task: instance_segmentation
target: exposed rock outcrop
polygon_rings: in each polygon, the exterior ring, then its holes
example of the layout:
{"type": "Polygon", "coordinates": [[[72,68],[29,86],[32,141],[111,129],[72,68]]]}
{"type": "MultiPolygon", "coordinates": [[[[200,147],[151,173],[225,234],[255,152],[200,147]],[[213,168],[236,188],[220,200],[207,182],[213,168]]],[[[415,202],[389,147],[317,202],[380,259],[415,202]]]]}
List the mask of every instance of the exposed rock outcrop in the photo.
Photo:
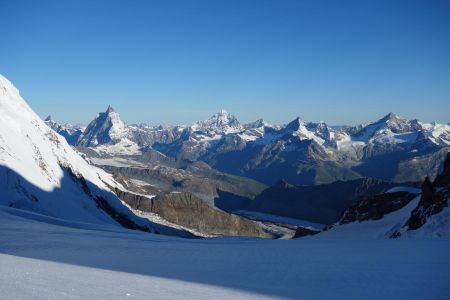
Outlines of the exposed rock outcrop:
{"type": "Polygon", "coordinates": [[[190,193],[168,193],[152,198],[116,189],[116,194],[132,208],[144,212],[154,213],[166,220],[170,222],[196,231],[208,235],[254,236],[259,237],[273,237],[271,233],[266,232],[258,223],[233,214],[229,214],[216,209],[190,193]]]}
{"type": "Polygon", "coordinates": [[[362,198],[362,200],[356,203],[346,210],[339,223],[342,224],[372,220],[378,220],[383,218],[387,214],[395,211],[405,206],[418,195],[406,192],[395,192],[393,193],[385,193],[362,198]]]}
{"type": "Polygon", "coordinates": [[[444,208],[448,206],[448,201],[450,194],[450,154],[448,152],[443,171],[432,183],[428,177],[425,180],[422,185],[422,195],[419,204],[412,212],[410,217],[406,224],[408,230],[415,230],[421,227],[426,223],[427,219],[433,215],[440,213],[444,208]]]}
{"type": "Polygon", "coordinates": [[[314,235],[320,233],[320,231],[314,230],[312,230],[308,228],[302,227],[298,227],[293,237],[292,237],[293,239],[297,238],[306,237],[304,236],[314,235]]]}

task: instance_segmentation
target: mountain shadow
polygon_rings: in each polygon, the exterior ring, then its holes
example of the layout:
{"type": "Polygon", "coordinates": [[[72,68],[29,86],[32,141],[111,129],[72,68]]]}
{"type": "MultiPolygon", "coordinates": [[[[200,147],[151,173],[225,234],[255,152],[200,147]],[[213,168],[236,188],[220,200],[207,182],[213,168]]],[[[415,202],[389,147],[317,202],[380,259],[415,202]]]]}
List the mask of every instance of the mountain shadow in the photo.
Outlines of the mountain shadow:
{"type": "Polygon", "coordinates": [[[0,205],[33,212],[55,218],[71,221],[104,225],[119,225],[125,228],[160,234],[173,235],[181,237],[191,238],[196,237],[187,231],[172,228],[164,225],[158,224],[137,216],[118,199],[116,195],[109,191],[101,189],[96,185],[86,180],[80,175],[76,174],[69,168],[63,168],[64,176],[60,179],[59,186],[50,191],[45,191],[35,185],[13,170],[6,166],[0,166],[0,205]]]}
{"type": "MultiPolygon", "coordinates": [[[[322,224],[331,224],[339,220],[343,212],[362,197],[382,193],[399,184],[393,183],[371,178],[364,178],[348,181],[337,181],[329,184],[325,184],[309,186],[299,186],[290,184],[283,180],[271,187],[267,189],[255,198],[247,208],[249,210],[261,212],[299,219],[322,224]]],[[[406,185],[412,185],[411,182],[406,185]]]]}

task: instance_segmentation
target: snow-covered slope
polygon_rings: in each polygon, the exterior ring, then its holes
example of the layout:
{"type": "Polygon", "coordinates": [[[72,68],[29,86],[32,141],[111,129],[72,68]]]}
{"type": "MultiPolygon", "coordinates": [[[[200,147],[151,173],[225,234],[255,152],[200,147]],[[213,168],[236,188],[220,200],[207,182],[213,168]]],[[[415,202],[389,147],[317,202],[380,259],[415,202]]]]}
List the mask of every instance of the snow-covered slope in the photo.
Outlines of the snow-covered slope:
{"type": "Polygon", "coordinates": [[[271,240],[228,238],[199,240],[186,240],[106,227],[70,223],[62,224],[53,219],[22,213],[10,208],[0,208],[0,298],[9,299],[236,299],[407,299],[450,299],[450,239],[347,239],[310,237],[294,240],[271,240]]]}
{"type": "Polygon", "coordinates": [[[152,225],[149,221],[136,216],[110,191],[110,187],[123,188],[111,175],[98,168],[91,165],[86,161],[68,144],[64,138],[53,131],[36,115],[21,97],[18,90],[5,78],[0,76],[0,205],[8,206],[32,211],[47,215],[65,219],[93,223],[119,225],[146,230],[153,230],[152,225]]]}
{"type": "Polygon", "coordinates": [[[390,238],[393,234],[404,226],[410,216],[412,211],[417,207],[420,199],[420,195],[418,195],[408,204],[404,207],[396,211],[387,214],[380,219],[374,220],[357,221],[346,224],[341,224],[333,226],[331,229],[320,234],[322,237],[345,238],[373,238],[377,239],[384,238],[390,238]]]}
{"type": "Polygon", "coordinates": [[[322,238],[343,238],[347,239],[358,238],[373,238],[377,239],[390,238],[415,238],[419,237],[424,238],[437,237],[450,238],[450,209],[447,207],[440,212],[431,216],[427,219],[425,224],[416,230],[409,230],[407,225],[413,211],[417,208],[420,201],[421,195],[418,195],[409,203],[400,209],[387,214],[380,219],[360,221],[357,221],[346,224],[337,224],[330,229],[319,234],[322,238]]]}

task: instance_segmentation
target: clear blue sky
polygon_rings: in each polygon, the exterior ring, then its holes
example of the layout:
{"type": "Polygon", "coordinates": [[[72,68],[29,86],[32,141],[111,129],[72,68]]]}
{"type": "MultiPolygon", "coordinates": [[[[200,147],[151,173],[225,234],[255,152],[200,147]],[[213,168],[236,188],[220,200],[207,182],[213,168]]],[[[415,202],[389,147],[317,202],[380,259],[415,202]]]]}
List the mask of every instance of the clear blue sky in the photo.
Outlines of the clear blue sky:
{"type": "Polygon", "coordinates": [[[198,119],[204,119],[224,107],[244,122],[263,117],[273,123],[285,123],[298,116],[311,121],[323,120],[331,124],[351,124],[377,119],[391,111],[406,117],[429,121],[450,122],[450,1],[379,1],[316,1],[248,1],[242,0],[206,1],[40,1],[0,0],[0,72],[14,83],[28,102],[43,117],[51,113],[58,121],[87,122],[110,104],[118,110],[126,122],[148,122],[154,124],[191,123],[198,119]]]}

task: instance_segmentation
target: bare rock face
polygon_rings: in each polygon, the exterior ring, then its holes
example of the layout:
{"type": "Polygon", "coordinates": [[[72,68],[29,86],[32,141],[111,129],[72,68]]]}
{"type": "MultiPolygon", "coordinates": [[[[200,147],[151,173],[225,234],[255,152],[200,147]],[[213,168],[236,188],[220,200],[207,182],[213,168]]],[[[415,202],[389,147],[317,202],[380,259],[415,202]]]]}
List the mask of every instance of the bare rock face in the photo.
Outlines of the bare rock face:
{"type": "Polygon", "coordinates": [[[387,214],[395,211],[407,205],[410,201],[416,197],[416,194],[412,194],[407,192],[396,192],[392,193],[386,193],[362,198],[362,200],[356,203],[346,210],[342,218],[339,223],[342,224],[372,220],[378,220],[383,218],[387,214]]]}
{"type": "Polygon", "coordinates": [[[406,225],[409,230],[415,230],[423,226],[426,222],[428,218],[442,211],[446,207],[448,206],[448,201],[450,194],[450,154],[448,152],[443,171],[440,175],[439,174],[433,183],[427,177],[422,185],[422,197],[417,207],[413,210],[409,219],[406,225]]]}
{"type": "Polygon", "coordinates": [[[124,201],[134,209],[145,212],[155,213],[164,219],[170,222],[196,231],[204,234],[213,235],[248,236],[273,238],[272,234],[266,232],[258,223],[233,214],[229,214],[216,209],[197,197],[189,193],[166,193],[151,199],[147,197],[131,193],[116,189],[116,194],[124,201]]]}
{"type": "Polygon", "coordinates": [[[447,155],[442,173],[437,176],[434,182],[434,185],[437,186],[446,186],[450,184],[450,151],[447,155]]]}
{"type": "Polygon", "coordinates": [[[292,237],[293,239],[298,238],[304,237],[310,235],[314,235],[320,233],[320,231],[314,230],[312,230],[308,228],[302,227],[298,227],[293,237],[292,237]]]}

